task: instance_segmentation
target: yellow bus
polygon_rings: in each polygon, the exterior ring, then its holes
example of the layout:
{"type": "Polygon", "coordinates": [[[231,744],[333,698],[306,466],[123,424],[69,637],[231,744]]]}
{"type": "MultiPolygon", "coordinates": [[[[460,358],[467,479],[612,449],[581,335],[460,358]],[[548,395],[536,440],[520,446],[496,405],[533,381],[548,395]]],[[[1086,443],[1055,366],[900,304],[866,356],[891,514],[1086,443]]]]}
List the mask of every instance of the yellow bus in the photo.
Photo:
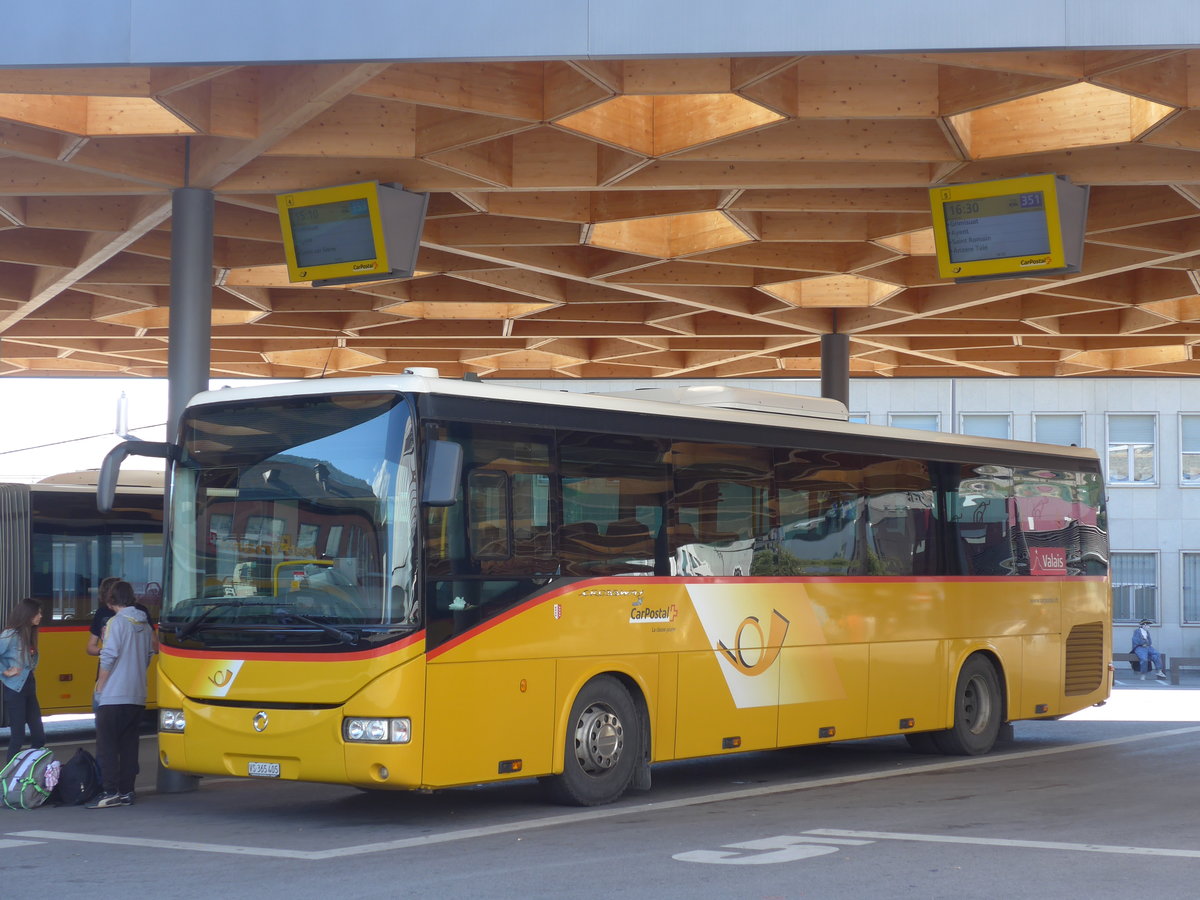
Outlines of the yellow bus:
{"type": "MultiPolygon", "coordinates": [[[[91,471],[57,474],[34,484],[0,483],[0,628],[14,603],[28,596],[42,604],[43,618],[39,631],[38,696],[43,715],[90,713],[98,659],[85,653],[101,580],[112,574],[130,582],[139,601],[156,617],[161,600],[164,558],[163,531],[163,472],[124,472],[112,512],[98,515],[95,499],[97,472],[91,471]]],[[[153,705],[157,679],[151,676],[149,705],[153,705]]]]}
{"type": "MultiPolygon", "coordinates": [[[[168,584],[160,629],[160,758],[167,771],[336,783],[381,790],[428,789],[538,777],[564,802],[591,806],[649,786],[654,762],[900,734],[920,751],[985,754],[1008,721],[1062,716],[1106,699],[1111,645],[1107,538],[1100,465],[1090,450],[851,424],[841,403],[720,387],[670,388],[604,396],[456,381],[418,374],[307,382],[199,394],[184,413],[179,443],[155,451],[173,458],[168,584]]],[[[109,456],[107,471],[140,449],[126,447],[109,456]]]]}

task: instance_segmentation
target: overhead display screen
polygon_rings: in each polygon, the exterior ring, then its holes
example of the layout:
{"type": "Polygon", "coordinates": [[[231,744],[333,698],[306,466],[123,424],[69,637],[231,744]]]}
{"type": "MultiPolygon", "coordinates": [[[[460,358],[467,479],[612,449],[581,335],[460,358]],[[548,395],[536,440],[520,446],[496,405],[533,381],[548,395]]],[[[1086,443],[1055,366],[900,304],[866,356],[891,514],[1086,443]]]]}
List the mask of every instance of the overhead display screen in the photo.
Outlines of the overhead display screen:
{"type": "Polygon", "coordinates": [[[939,275],[959,281],[1068,273],[1080,271],[1089,188],[1073,185],[1063,176],[1048,174],[969,184],[941,186],[929,190],[939,275]]]}
{"type": "Polygon", "coordinates": [[[1044,192],[1035,191],[943,203],[950,261],[957,263],[1007,257],[1049,254],[1051,249],[1047,225],[1044,192]]]}
{"type": "Polygon", "coordinates": [[[353,261],[375,259],[376,253],[368,202],[364,197],[348,200],[287,210],[290,220],[297,265],[303,269],[353,261]]]}
{"type": "Polygon", "coordinates": [[[406,191],[399,185],[365,182],[282,194],[276,197],[290,282],[309,281],[318,286],[411,277],[415,270],[428,200],[428,194],[406,191]]]}

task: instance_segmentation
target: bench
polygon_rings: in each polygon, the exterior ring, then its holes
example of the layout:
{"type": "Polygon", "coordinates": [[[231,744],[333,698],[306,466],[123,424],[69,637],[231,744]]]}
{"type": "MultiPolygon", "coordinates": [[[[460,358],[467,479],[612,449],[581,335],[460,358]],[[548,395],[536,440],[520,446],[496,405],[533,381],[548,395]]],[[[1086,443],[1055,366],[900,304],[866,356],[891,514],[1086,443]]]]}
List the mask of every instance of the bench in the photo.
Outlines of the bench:
{"type": "Polygon", "coordinates": [[[1172,664],[1168,669],[1171,685],[1180,685],[1181,668],[1186,667],[1200,667],[1200,657],[1176,657],[1172,659],[1172,664]]]}
{"type": "MultiPolygon", "coordinates": [[[[1134,653],[1127,653],[1113,652],[1113,659],[1114,668],[1119,671],[1138,659],[1134,653]]],[[[1168,654],[1160,653],[1163,669],[1168,672],[1171,679],[1171,684],[1179,684],[1177,670],[1169,664],[1168,654]]],[[[1200,665],[1200,658],[1194,661],[1194,665],[1200,665]]],[[[1133,668],[1127,670],[1133,674],[1133,668]]],[[[1191,660],[1184,659],[1185,664],[1191,660]]],[[[1142,674],[1151,674],[1147,672],[1142,674]]]]}

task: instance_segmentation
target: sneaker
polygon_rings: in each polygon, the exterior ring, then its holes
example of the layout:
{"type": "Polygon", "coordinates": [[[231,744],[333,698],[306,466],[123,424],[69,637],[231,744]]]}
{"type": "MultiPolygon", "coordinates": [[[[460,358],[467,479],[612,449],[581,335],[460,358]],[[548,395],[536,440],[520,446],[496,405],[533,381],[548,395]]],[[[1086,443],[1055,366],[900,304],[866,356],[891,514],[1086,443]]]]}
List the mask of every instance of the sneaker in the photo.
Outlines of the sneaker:
{"type": "Polygon", "coordinates": [[[135,800],[135,795],[133,791],[130,792],[119,794],[121,805],[129,806],[134,804],[135,800]]]}
{"type": "Polygon", "coordinates": [[[1166,679],[1168,676],[1165,671],[1160,670],[1156,673],[1156,677],[1162,679],[1166,679]]]}
{"type": "Polygon", "coordinates": [[[121,795],[117,793],[104,793],[87,805],[88,809],[98,809],[115,807],[127,805],[123,800],[121,795]]]}

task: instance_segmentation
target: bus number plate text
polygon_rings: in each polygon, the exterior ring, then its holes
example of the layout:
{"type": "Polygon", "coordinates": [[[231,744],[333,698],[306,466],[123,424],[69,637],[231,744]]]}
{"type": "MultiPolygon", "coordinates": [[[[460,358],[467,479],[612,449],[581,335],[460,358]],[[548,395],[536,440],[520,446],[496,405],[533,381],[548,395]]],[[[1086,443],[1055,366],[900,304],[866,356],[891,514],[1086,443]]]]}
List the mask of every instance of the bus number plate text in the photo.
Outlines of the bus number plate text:
{"type": "Polygon", "coordinates": [[[280,777],[280,763],[248,762],[248,776],[273,777],[280,777]]]}

